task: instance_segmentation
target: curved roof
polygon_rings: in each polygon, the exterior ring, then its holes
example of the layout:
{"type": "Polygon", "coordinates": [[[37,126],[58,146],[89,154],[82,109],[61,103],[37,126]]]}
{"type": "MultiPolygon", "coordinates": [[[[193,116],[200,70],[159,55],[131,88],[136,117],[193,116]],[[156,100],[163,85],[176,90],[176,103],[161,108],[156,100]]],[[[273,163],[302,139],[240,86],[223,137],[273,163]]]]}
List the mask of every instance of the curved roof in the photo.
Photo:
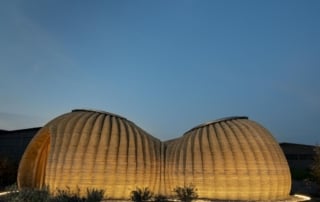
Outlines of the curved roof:
{"type": "Polygon", "coordinates": [[[194,127],[186,132],[185,133],[185,134],[193,130],[203,127],[208,126],[208,125],[217,123],[222,122],[229,121],[237,119],[248,119],[248,117],[246,116],[229,116],[231,117],[227,117],[216,119],[212,121],[207,122],[202,124],[200,124],[194,127]]]}
{"type": "Polygon", "coordinates": [[[74,109],[70,112],[91,112],[100,113],[112,116],[119,118],[124,119],[128,121],[127,119],[117,114],[101,110],[89,109],[74,109]]]}
{"type": "Polygon", "coordinates": [[[259,124],[244,117],[231,117],[220,119],[195,127],[188,131],[181,137],[173,141],[167,142],[165,169],[167,172],[165,175],[167,185],[171,190],[177,185],[193,184],[197,187],[199,196],[206,198],[211,198],[225,200],[275,200],[288,198],[291,186],[291,180],[289,168],[284,155],[280,147],[269,131],[259,124]]]}
{"type": "Polygon", "coordinates": [[[48,186],[52,189],[62,189],[69,187],[73,190],[80,189],[81,194],[85,194],[88,187],[92,187],[106,190],[108,197],[120,199],[126,198],[130,195],[130,191],[138,187],[146,186],[153,190],[158,190],[160,186],[160,158],[161,142],[141,129],[132,122],[124,118],[114,114],[105,112],[89,110],[74,110],[71,112],[60,116],[51,121],[40,130],[29,145],[23,156],[19,168],[18,181],[19,187],[37,187],[48,186]]]}

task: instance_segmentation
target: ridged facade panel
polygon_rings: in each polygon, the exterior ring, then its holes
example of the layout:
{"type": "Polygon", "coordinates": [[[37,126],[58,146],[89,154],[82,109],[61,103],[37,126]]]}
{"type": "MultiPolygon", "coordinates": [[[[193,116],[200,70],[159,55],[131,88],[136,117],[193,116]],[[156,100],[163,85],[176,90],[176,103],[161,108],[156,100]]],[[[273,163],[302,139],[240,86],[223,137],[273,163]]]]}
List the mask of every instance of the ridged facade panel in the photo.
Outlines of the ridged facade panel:
{"type": "Polygon", "coordinates": [[[18,182],[21,187],[36,187],[49,186],[50,190],[54,192],[58,189],[65,189],[69,188],[75,192],[79,189],[81,195],[85,195],[87,188],[105,189],[109,198],[124,199],[129,197],[130,191],[138,187],[149,187],[158,192],[160,185],[160,158],[161,142],[157,139],[148,134],[131,122],[121,117],[112,114],[89,111],[74,111],[74,112],[63,115],[52,121],[45,126],[38,136],[42,137],[41,132],[48,131],[47,136],[51,140],[45,145],[48,149],[43,149],[43,152],[38,152],[38,145],[45,142],[32,141],[29,145],[24,155],[26,157],[35,152],[37,152],[36,158],[31,157],[20,163],[18,182]],[[35,173],[28,178],[35,179],[33,183],[25,182],[27,178],[26,170],[24,170],[30,162],[35,173]],[[36,180],[37,176],[43,179],[41,184],[36,180]],[[40,173],[40,169],[45,169],[41,172],[40,173]]]}
{"type": "Polygon", "coordinates": [[[183,186],[191,184],[197,187],[199,196],[205,198],[209,198],[235,200],[257,200],[280,199],[287,198],[291,185],[289,169],[284,156],[279,146],[268,131],[255,122],[240,118],[242,119],[223,120],[198,127],[191,130],[186,133],[179,139],[173,142],[168,142],[165,156],[168,160],[166,167],[165,180],[171,185],[170,190],[176,186],[183,186]]]}

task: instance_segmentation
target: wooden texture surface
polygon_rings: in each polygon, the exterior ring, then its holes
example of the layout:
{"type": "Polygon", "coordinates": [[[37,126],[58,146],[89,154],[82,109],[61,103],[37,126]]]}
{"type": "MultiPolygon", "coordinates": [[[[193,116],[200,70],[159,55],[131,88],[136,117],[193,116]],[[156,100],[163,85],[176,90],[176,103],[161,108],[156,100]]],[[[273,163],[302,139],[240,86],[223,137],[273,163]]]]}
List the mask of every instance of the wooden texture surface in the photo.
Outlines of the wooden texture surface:
{"type": "Polygon", "coordinates": [[[85,196],[87,188],[105,189],[108,197],[116,199],[127,199],[136,187],[148,187],[156,194],[173,195],[172,189],[178,186],[193,184],[198,190],[199,197],[205,198],[226,199],[257,200],[282,199],[288,197],[291,185],[289,168],[282,151],[276,141],[267,130],[260,125],[243,117],[223,120],[202,125],[192,129],[177,139],[163,142],[153,137],[125,118],[109,113],[84,110],[76,110],[58,117],[47,124],[40,130],[30,143],[25,152],[19,165],[18,182],[18,187],[38,187],[49,186],[51,191],[69,188],[74,191],[80,188],[80,194],[85,196]]]}

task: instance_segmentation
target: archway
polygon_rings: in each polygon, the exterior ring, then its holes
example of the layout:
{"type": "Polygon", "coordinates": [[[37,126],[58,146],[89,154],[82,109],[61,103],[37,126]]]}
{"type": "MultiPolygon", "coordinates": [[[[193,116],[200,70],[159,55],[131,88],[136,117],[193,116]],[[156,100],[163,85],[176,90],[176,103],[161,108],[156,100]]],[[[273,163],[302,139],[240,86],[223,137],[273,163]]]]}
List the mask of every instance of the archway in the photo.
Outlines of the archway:
{"type": "Polygon", "coordinates": [[[17,183],[19,188],[27,187],[36,188],[42,188],[45,184],[45,175],[48,156],[50,148],[50,133],[48,128],[42,128],[36,135],[29,144],[26,149],[21,159],[19,166],[17,179],[17,183]]]}

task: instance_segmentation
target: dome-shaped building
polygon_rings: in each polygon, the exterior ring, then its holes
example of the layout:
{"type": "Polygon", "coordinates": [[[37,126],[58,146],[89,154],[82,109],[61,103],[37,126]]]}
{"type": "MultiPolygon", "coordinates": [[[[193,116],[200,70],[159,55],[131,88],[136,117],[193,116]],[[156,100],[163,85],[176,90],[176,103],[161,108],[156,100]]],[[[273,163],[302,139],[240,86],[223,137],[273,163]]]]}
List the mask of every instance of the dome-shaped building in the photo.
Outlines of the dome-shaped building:
{"type": "Polygon", "coordinates": [[[80,190],[80,195],[85,195],[87,188],[93,188],[106,190],[106,195],[110,198],[115,198],[120,199],[129,197],[131,191],[137,187],[148,187],[158,193],[160,185],[160,160],[161,142],[157,139],[148,134],[133,123],[120,116],[114,114],[103,112],[84,110],[76,110],[58,117],[44,126],[36,135],[28,146],[21,160],[18,173],[18,183],[19,187],[33,187],[40,188],[48,185],[51,191],[58,189],[65,189],[68,187],[73,191],[80,190]]]}
{"type": "Polygon", "coordinates": [[[230,200],[272,200],[288,198],[291,186],[291,180],[289,168],[283,152],[277,142],[267,130],[255,122],[247,119],[247,117],[231,117],[200,125],[186,132],[181,138],[166,142],[165,182],[167,189],[171,190],[177,185],[182,186],[192,184],[197,188],[199,196],[203,198],[230,200]]]}
{"type": "Polygon", "coordinates": [[[86,195],[87,188],[104,189],[108,197],[112,199],[129,199],[131,191],[138,187],[147,187],[155,194],[172,196],[174,187],[193,184],[195,186],[200,198],[231,200],[279,200],[289,197],[291,182],[289,167],[280,146],[268,131],[260,125],[244,117],[234,117],[222,119],[198,126],[185,133],[182,137],[169,141],[163,142],[153,137],[141,129],[132,122],[120,116],[105,112],[86,110],[73,110],[72,112],[59,116],[45,125],[34,137],[26,149],[19,166],[17,182],[20,188],[24,187],[41,188],[47,185],[51,191],[62,190],[69,187],[71,191],[80,190],[80,195],[86,195]]]}

